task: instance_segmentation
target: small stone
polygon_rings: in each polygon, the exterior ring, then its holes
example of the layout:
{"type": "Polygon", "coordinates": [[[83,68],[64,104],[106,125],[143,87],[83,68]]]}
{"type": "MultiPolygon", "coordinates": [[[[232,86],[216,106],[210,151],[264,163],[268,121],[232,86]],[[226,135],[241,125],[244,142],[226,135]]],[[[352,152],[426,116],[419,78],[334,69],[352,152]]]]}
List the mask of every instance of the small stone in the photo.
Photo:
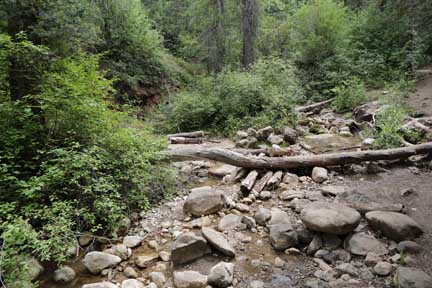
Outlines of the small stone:
{"type": "Polygon", "coordinates": [[[297,198],[297,199],[301,199],[305,198],[305,192],[301,191],[292,190],[288,190],[283,192],[279,195],[279,198],[283,201],[290,201],[297,198]]]}
{"type": "Polygon", "coordinates": [[[249,216],[243,216],[242,219],[242,223],[244,223],[248,229],[256,228],[256,223],[255,219],[249,216]]]}
{"type": "Polygon", "coordinates": [[[208,285],[210,285],[213,287],[224,288],[229,286],[232,284],[234,277],[234,264],[225,262],[219,262],[218,264],[211,268],[211,269],[208,276],[208,285]]]}
{"type": "Polygon", "coordinates": [[[125,276],[127,276],[129,278],[138,278],[139,276],[135,269],[132,267],[129,266],[125,268],[124,271],[125,276]]]}
{"type": "Polygon", "coordinates": [[[321,187],[321,192],[326,196],[336,196],[341,194],[345,192],[345,187],[342,186],[330,185],[328,186],[321,187]]]}
{"type": "Polygon", "coordinates": [[[396,263],[397,263],[401,260],[401,256],[400,254],[396,254],[394,255],[390,258],[391,262],[396,263]]]}
{"type": "Polygon", "coordinates": [[[292,255],[299,255],[301,254],[300,250],[296,249],[298,248],[290,247],[292,248],[289,248],[285,250],[285,254],[292,255]]]}
{"type": "Polygon", "coordinates": [[[94,251],[85,255],[83,262],[84,266],[92,273],[95,274],[100,273],[103,269],[113,267],[117,265],[121,262],[121,258],[117,256],[106,253],[95,251],[94,251]]]}
{"type": "Polygon", "coordinates": [[[207,284],[207,276],[203,275],[198,272],[194,271],[185,271],[181,272],[174,272],[174,286],[177,288],[205,288],[207,284]]]}
{"type": "Polygon", "coordinates": [[[298,244],[298,237],[296,231],[294,230],[293,229],[291,224],[275,224],[270,226],[270,236],[271,244],[275,250],[284,250],[292,247],[298,244]]]}
{"type": "Polygon", "coordinates": [[[261,225],[262,226],[266,226],[267,221],[271,218],[271,213],[269,209],[263,208],[259,208],[257,212],[255,213],[254,218],[257,224],[261,225]]]}
{"type": "Polygon", "coordinates": [[[272,193],[269,191],[262,191],[259,195],[259,197],[260,199],[265,201],[271,199],[272,197],[272,193]]]}
{"type": "Polygon", "coordinates": [[[333,264],[335,264],[341,261],[344,262],[349,262],[351,259],[351,255],[348,251],[340,249],[338,250],[330,251],[329,253],[324,255],[323,258],[326,262],[333,264]]]}
{"type": "Polygon", "coordinates": [[[313,238],[311,242],[309,244],[307,248],[306,253],[309,255],[314,255],[322,246],[323,245],[322,240],[321,234],[317,233],[316,233],[313,238]]]}
{"type": "Polygon", "coordinates": [[[282,259],[278,257],[276,257],[275,260],[275,266],[279,268],[283,267],[284,266],[286,262],[282,259]]]}
{"type": "Polygon", "coordinates": [[[314,167],[312,173],[312,180],[316,182],[317,183],[322,183],[327,180],[328,180],[328,173],[327,169],[320,167],[314,167]]]}
{"type": "Polygon", "coordinates": [[[159,253],[159,257],[160,257],[162,261],[166,262],[170,261],[170,259],[171,255],[167,252],[166,251],[162,251],[159,253]]]}
{"type": "Polygon", "coordinates": [[[145,255],[137,256],[135,260],[135,264],[140,268],[146,268],[156,263],[159,257],[155,254],[156,255],[145,255]]]}
{"type": "Polygon", "coordinates": [[[76,278],[76,273],[71,267],[67,266],[64,266],[54,271],[54,277],[53,275],[54,281],[62,283],[68,283],[72,281],[76,278]]]}
{"type": "Polygon", "coordinates": [[[90,284],[86,284],[81,287],[82,288],[119,288],[118,286],[110,282],[103,281],[103,282],[94,283],[90,284]]]}
{"type": "Polygon", "coordinates": [[[375,266],[375,265],[383,260],[381,256],[373,252],[368,252],[365,259],[365,264],[368,266],[375,266]]]}
{"type": "Polygon", "coordinates": [[[122,282],[121,288],[144,288],[144,284],[139,281],[135,279],[127,279],[122,282]]]}
{"type": "Polygon", "coordinates": [[[245,212],[246,213],[250,211],[250,209],[248,205],[241,203],[237,203],[235,208],[239,211],[241,212],[245,212]]]}
{"type": "Polygon", "coordinates": [[[151,240],[148,242],[148,246],[153,249],[157,251],[157,249],[158,251],[160,247],[157,241],[153,240],[151,240]]]}
{"type": "Polygon", "coordinates": [[[284,142],[284,138],[280,135],[271,134],[267,139],[267,141],[271,143],[272,144],[279,145],[283,143],[284,142]]]}
{"type": "Polygon", "coordinates": [[[250,282],[249,287],[252,288],[264,288],[264,282],[263,282],[259,280],[252,280],[254,281],[250,282]]]}
{"type": "Polygon", "coordinates": [[[289,216],[286,212],[281,210],[277,208],[272,208],[271,213],[271,218],[268,224],[268,225],[285,224],[291,224],[291,220],[289,216]]]}
{"type": "Polygon", "coordinates": [[[79,245],[83,247],[88,245],[93,241],[94,237],[90,232],[84,232],[83,235],[79,236],[78,240],[79,244],[79,245]]]}
{"type": "Polygon", "coordinates": [[[374,268],[374,273],[379,276],[387,276],[391,274],[393,270],[393,265],[387,262],[380,262],[376,264],[374,268]]]}
{"type": "Polygon", "coordinates": [[[161,272],[151,272],[149,275],[151,281],[156,284],[158,288],[162,288],[164,284],[166,281],[166,279],[163,273],[161,272]]]}
{"type": "Polygon", "coordinates": [[[299,182],[299,178],[296,174],[288,173],[289,172],[285,173],[284,178],[283,176],[282,182],[286,184],[297,184],[299,182]]]}
{"type": "Polygon", "coordinates": [[[359,275],[357,268],[355,268],[352,264],[348,263],[344,263],[337,265],[335,268],[336,271],[341,274],[348,274],[354,277],[358,277],[359,275]]]}

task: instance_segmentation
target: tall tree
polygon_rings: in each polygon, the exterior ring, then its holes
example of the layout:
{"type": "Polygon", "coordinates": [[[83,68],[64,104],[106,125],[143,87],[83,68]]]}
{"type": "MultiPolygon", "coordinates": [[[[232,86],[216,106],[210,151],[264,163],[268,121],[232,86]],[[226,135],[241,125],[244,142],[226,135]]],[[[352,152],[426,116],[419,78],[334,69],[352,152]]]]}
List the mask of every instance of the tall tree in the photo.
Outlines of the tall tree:
{"type": "Polygon", "coordinates": [[[225,57],[225,30],[224,25],[225,5],[224,0],[210,0],[210,5],[212,6],[213,18],[212,24],[210,28],[210,33],[208,33],[208,70],[211,71],[220,72],[223,68],[225,57]]]}
{"type": "Polygon", "coordinates": [[[256,57],[255,44],[256,39],[258,35],[259,19],[259,5],[258,0],[241,0],[241,24],[243,39],[243,45],[241,57],[241,63],[244,68],[248,67],[255,62],[256,57]]]}
{"type": "Polygon", "coordinates": [[[408,0],[408,38],[409,36],[408,42],[409,40],[408,47],[408,64],[411,71],[413,73],[416,68],[415,57],[416,59],[415,52],[415,25],[414,18],[415,0],[408,0]]]}

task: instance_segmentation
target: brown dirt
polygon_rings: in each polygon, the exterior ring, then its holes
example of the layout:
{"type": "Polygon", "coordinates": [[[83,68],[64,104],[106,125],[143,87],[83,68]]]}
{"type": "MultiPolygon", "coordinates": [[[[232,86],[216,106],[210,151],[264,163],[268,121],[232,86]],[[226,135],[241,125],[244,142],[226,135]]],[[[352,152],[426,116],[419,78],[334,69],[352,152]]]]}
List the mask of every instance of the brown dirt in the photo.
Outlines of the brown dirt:
{"type": "Polygon", "coordinates": [[[413,93],[411,95],[407,101],[408,106],[409,106],[415,111],[423,113],[427,116],[432,116],[432,66],[428,66],[422,71],[426,71],[430,70],[427,75],[424,76],[423,79],[419,80],[416,85],[416,91],[413,93]]]}

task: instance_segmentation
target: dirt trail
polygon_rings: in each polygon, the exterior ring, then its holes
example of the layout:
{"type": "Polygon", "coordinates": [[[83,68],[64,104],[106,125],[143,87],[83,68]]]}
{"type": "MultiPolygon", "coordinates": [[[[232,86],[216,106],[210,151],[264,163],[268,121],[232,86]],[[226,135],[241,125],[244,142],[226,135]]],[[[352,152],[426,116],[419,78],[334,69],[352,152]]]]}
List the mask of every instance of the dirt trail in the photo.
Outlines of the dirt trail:
{"type": "Polygon", "coordinates": [[[432,65],[422,70],[422,74],[426,74],[416,85],[416,91],[413,93],[411,95],[407,101],[408,106],[410,106],[415,111],[423,113],[427,116],[432,116],[432,65]]]}

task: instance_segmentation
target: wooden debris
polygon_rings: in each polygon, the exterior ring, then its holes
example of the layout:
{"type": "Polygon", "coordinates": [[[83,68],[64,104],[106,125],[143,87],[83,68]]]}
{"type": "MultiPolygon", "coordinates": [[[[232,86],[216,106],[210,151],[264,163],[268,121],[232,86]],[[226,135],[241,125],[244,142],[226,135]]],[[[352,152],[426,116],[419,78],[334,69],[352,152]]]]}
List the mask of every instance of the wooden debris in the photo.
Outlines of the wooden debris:
{"type": "Polygon", "coordinates": [[[205,132],[203,131],[196,131],[194,132],[187,132],[174,134],[170,134],[167,136],[170,141],[171,139],[172,138],[176,138],[180,137],[185,138],[201,138],[205,137],[205,132]]]}
{"type": "Polygon", "coordinates": [[[336,98],[332,98],[330,99],[316,103],[310,105],[297,107],[295,110],[297,113],[302,112],[310,112],[324,107],[332,103],[335,99],[336,98]]]}
{"type": "Polygon", "coordinates": [[[277,171],[271,178],[267,183],[267,188],[271,190],[273,190],[277,188],[281,182],[282,181],[283,173],[282,171],[277,171]]]}
{"type": "Polygon", "coordinates": [[[267,183],[272,177],[274,172],[268,171],[262,178],[257,181],[256,182],[252,190],[252,192],[258,194],[264,189],[267,184],[267,183]]]}
{"type": "Polygon", "coordinates": [[[171,144],[199,144],[203,143],[203,138],[195,138],[177,137],[172,137],[169,139],[171,144]]]}
{"type": "Polygon", "coordinates": [[[241,191],[243,194],[244,195],[248,195],[253,187],[256,181],[258,176],[258,172],[255,170],[254,170],[250,172],[246,178],[242,180],[241,185],[241,191]]]}

